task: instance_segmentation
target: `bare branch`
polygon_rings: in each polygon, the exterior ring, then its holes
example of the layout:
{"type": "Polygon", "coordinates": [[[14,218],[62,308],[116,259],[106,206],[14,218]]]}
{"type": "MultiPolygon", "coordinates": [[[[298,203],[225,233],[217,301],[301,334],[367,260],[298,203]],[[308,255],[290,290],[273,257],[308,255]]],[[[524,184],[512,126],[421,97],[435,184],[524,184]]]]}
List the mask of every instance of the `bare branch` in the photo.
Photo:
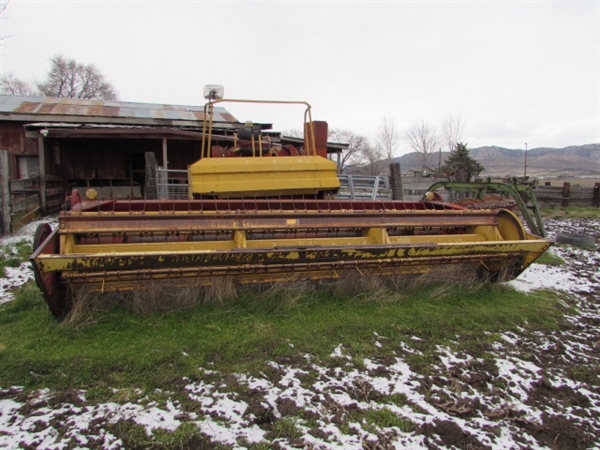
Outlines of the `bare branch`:
{"type": "Polygon", "coordinates": [[[348,129],[341,129],[331,128],[328,139],[334,142],[347,143],[348,147],[343,153],[340,161],[341,171],[342,173],[352,166],[363,166],[368,159],[367,154],[370,153],[370,147],[369,140],[365,136],[359,135],[348,129]]]}
{"type": "Polygon", "coordinates": [[[0,89],[3,94],[15,95],[19,95],[30,96],[37,95],[37,93],[33,86],[28,82],[17,78],[13,73],[8,73],[10,74],[3,75],[0,82],[0,89]]]}
{"type": "MultiPolygon", "coordinates": [[[[5,0],[0,1],[0,21],[5,19],[6,18],[4,15],[6,9],[7,9],[9,2],[9,0],[4,1],[5,0]]],[[[0,44],[7,37],[9,37],[2,34],[0,34],[0,44]]],[[[0,27],[0,31],[4,28],[0,27]]]]}
{"type": "Polygon", "coordinates": [[[444,143],[448,151],[453,151],[456,147],[457,143],[464,141],[465,127],[465,122],[461,116],[457,114],[453,114],[449,113],[442,121],[442,131],[444,143]]]}
{"type": "Polygon", "coordinates": [[[427,167],[427,159],[429,155],[436,151],[439,144],[439,138],[435,129],[423,120],[414,123],[406,132],[406,138],[412,150],[416,152],[419,161],[423,169],[427,167]]]}
{"type": "Polygon", "coordinates": [[[378,144],[380,145],[383,155],[387,160],[391,160],[395,156],[398,146],[398,142],[399,136],[395,119],[390,117],[386,117],[381,120],[378,132],[378,144]]]}
{"type": "Polygon", "coordinates": [[[61,55],[55,55],[51,60],[51,68],[48,74],[46,82],[38,83],[38,88],[43,95],[48,96],[89,99],[112,100],[117,99],[116,90],[104,77],[94,65],[84,65],[75,61],[74,59],[67,59],[61,55]]]}

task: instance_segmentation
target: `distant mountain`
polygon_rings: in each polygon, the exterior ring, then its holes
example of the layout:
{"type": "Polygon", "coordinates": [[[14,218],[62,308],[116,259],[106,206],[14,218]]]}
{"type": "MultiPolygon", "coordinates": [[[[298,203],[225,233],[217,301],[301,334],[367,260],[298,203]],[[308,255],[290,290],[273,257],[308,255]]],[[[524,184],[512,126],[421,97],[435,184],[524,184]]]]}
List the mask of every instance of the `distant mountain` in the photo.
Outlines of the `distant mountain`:
{"type": "MultiPolygon", "coordinates": [[[[589,144],[578,146],[570,146],[563,148],[536,148],[527,150],[527,166],[526,171],[527,175],[535,177],[566,175],[574,176],[591,175],[600,175],[600,144],[589,144]]],[[[510,149],[494,146],[485,146],[477,148],[470,149],[471,156],[486,168],[482,176],[522,176],[525,171],[525,149],[510,149]]],[[[402,172],[409,172],[421,170],[421,165],[416,153],[409,153],[393,160],[400,163],[402,172]]],[[[437,169],[439,165],[443,165],[450,152],[437,152],[428,156],[427,166],[433,169],[437,169]]]]}

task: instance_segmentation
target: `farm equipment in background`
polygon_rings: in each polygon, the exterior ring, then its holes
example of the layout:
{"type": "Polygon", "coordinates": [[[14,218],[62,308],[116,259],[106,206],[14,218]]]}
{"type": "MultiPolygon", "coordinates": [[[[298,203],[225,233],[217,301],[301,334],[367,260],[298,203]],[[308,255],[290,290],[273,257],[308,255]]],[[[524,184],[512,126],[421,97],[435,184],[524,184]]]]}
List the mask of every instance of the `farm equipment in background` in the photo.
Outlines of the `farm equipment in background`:
{"type": "Polygon", "coordinates": [[[212,105],[223,100],[212,96],[206,107],[202,158],[189,167],[190,200],[83,200],[75,190],[71,198],[70,210],[61,212],[57,229],[42,224],[36,232],[32,262],[37,282],[52,313],[63,317],[72,306],[71,291],[81,288],[100,293],[152,288],[153,282],[167,283],[171,286],[208,286],[225,279],[238,284],[258,284],[307,280],[339,279],[348,274],[386,276],[434,272],[442,267],[456,264],[491,280],[513,279],[549,247],[551,242],[527,232],[515,214],[505,210],[476,210],[437,201],[337,200],[333,197],[339,186],[334,163],[326,158],[315,136],[315,125],[310,116],[310,105],[305,104],[305,143],[302,149],[283,148],[263,138],[259,130],[253,128],[250,134],[241,131],[228,148],[212,145],[216,138],[212,129],[212,105]]]}
{"type": "Polygon", "coordinates": [[[437,182],[430,187],[424,199],[430,200],[434,198],[439,201],[453,203],[469,209],[505,209],[520,213],[532,233],[542,237],[547,236],[541,215],[533,189],[533,182],[520,182],[515,178],[510,183],[490,182],[457,182],[449,181],[437,182]],[[445,198],[435,191],[439,189],[446,190],[448,198],[445,198]],[[462,194],[459,198],[458,193],[462,194]]]}

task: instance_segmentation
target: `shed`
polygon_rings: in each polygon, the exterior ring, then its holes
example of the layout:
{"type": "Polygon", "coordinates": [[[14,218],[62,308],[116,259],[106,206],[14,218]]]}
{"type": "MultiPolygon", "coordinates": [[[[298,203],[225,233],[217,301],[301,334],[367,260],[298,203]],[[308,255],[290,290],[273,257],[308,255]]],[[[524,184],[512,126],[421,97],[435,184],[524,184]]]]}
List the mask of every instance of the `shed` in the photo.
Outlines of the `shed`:
{"type": "MultiPolygon", "coordinates": [[[[163,168],[184,170],[200,158],[204,107],[79,99],[0,95],[0,172],[5,179],[0,188],[3,216],[9,208],[13,215],[21,210],[25,220],[36,200],[43,215],[58,210],[70,189],[93,187],[104,189],[112,198],[144,198],[146,154],[153,153],[157,164],[163,168]]],[[[218,137],[231,135],[242,125],[224,107],[214,107],[213,131],[218,137]]],[[[342,144],[328,144],[328,153],[339,153],[347,146],[342,144]]],[[[271,124],[260,124],[262,129],[271,130],[271,124]]],[[[5,224],[1,232],[9,232],[5,224]]]]}

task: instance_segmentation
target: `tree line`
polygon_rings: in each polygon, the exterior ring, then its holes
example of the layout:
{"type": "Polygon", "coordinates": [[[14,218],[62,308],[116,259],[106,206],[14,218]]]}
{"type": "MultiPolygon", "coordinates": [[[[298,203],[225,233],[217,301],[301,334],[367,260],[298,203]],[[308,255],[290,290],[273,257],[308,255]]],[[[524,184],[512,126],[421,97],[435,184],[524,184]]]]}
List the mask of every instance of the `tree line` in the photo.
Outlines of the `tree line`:
{"type": "Polygon", "coordinates": [[[401,141],[404,141],[410,150],[415,153],[422,171],[428,173],[437,173],[467,181],[479,175],[485,169],[478,162],[471,158],[467,145],[463,143],[465,134],[465,123],[460,115],[448,114],[442,121],[439,129],[422,119],[416,121],[404,130],[400,130],[395,120],[390,117],[385,117],[381,120],[374,142],[365,137],[347,129],[332,128],[329,137],[331,141],[347,143],[348,147],[341,160],[342,171],[353,171],[368,175],[382,175],[399,151],[401,141]],[[443,166],[439,165],[435,168],[430,167],[431,156],[443,150],[450,153],[443,166]]]}
{"type": "Polygon", "coordinates": [[[29,81],[19,78],[12,73],[3,75],[0,83],[0,87],[3,94],[18,95],[56,97],[105,100],[117,100],[118,96],[115,87],[110,83],[96,66],[92,64],[84,64],[60,55],[56,55],[50,59],[50,69],[43,80],[29,81]]]}

